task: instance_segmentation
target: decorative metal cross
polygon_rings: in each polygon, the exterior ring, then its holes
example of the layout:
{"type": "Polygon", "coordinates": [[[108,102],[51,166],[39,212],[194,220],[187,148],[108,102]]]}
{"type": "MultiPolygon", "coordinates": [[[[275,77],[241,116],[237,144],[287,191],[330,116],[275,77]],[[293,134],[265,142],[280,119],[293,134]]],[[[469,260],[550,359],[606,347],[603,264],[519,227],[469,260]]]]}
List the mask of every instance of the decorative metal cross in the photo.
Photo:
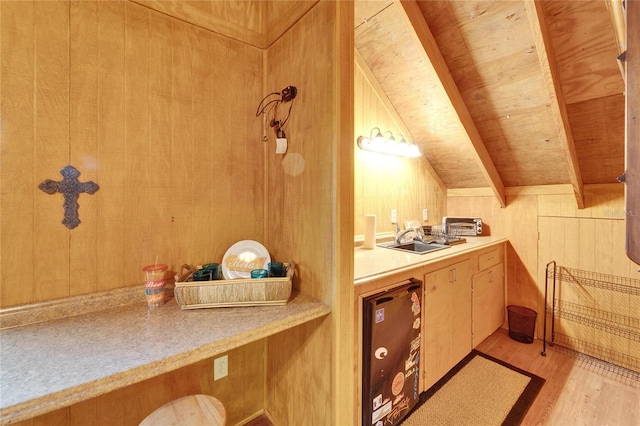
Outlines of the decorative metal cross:
{"type": "Polygon", "coordinates": [[[77,169],[70,165],[63,168],[60,172],[63,177],[62,181],[58,182],[48,179],[41,183],[38,188],[49,194],[53,194],[59,192],[63,194],[64,198],[64,218],[62,222],[67,228],[72,229],[78,226],[80,222],[78,215],[78,211],[79,205],[77,201],[80,193],[84,192],[90,194],[95,193],[100,187],[92,181],[80,183],[77,178],[81,174],[77,169]]]}

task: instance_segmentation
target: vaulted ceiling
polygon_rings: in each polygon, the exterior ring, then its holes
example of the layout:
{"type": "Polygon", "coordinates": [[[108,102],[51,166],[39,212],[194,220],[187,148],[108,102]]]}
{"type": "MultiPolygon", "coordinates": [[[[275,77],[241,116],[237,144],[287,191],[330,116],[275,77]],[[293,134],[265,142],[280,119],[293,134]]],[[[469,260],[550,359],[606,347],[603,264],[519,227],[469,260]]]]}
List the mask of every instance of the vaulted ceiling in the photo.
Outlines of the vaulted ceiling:
{"type": "MultiPolygon", "coordinates": [[[[491,188],[502,206],[506,204],[505,187],[567,184],[572,185],[578,207],[584,207],[584,184],[614,183],[624,171],[625,92],[624,63],[617,58],[626,48],[626,27],[622,0],[459,0],[437,1],[393,0],[355,0],[354,32],[357,61],[373,75],[413,140],[419,145],[429,170],[433,169],[446,189],[491,188]]],[[[275,1],[270,2],[205,0],[196,1],[131,0],[261,48],[267,47],[319,0],[275,1]]]]}
{"type": "Polygon", "coordinates": [[[378,1],[356,0],[354,29],[357,57],[366,64],[430,164],[447,188],[467,188],[490,187],[504,206],[504,187],[563,184],[572,184],[579,208],[584,206],[583,184],[614,183],[624,170],[624,64],[617,58],[624,49],[624,16],[620,2],[599,0],[565,1],[378,1]]]}

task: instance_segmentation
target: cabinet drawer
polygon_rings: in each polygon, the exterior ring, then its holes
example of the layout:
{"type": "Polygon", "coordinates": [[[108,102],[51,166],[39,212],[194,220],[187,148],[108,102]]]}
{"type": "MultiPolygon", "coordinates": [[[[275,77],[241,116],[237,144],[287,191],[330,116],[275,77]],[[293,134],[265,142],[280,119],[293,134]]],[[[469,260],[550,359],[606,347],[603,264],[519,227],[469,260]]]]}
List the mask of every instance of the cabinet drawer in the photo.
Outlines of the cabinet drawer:
{"type": "Polygon", "coordinates": [[[478,258],[478,269],[481,271],[491,267],[501,262],[502,260],[500,254],[500,249],[495,249],[479,255],[478,258]]]}

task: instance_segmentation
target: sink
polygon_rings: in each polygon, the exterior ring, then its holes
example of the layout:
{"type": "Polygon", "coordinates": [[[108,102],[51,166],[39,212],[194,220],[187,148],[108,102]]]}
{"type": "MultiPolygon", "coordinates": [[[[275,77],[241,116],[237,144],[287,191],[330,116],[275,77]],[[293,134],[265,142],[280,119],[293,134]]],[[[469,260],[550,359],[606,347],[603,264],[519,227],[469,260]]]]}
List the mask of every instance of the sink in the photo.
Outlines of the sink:
{"type": "Polygon", "coordinates": [[[424,254],[438,250],[446,249],[451,246],[442,244],[434,243],[424,243],[417,241],[405,243],[396,243],[394,242],[390,243],[378,244],[379,247],[381,247],[409,252],[417,254],[424,254]]]}

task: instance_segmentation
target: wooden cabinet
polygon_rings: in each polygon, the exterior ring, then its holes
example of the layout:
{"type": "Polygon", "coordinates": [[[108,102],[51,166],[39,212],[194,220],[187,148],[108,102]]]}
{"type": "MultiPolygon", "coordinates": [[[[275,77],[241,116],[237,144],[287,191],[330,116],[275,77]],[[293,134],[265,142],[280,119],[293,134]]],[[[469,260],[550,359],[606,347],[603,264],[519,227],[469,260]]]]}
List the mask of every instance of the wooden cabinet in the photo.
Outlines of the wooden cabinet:
{"type": "MultiPolygon", "coordinates": [[[[425,262],[413,268],[402,268],[397,273],[383,274],[378,278],[356,286],[354,311],[356,328],[355,333],[357,341],[362,341],[362,301],[365,297],[393,288],[400,281],[410,279],[423,279],[423,302],[422,306],[419,392],[424,392],[441,378],[473,349],[474,343],[473,332],[479,340],[482,334],[494,332],[503,323],[505,308],[504,282],[505,244],[493,244],[479,249],[466,251],[457,255],[430,262],[425,262]],[[473,300],[473,285],[478,292],[475,308],[473,300]],[[476,327],[483,326],[485,331],[475,330],[473,318],[476,327]]],[[[360,378],[362,371],[362,346],[358,345],[356,357],[357,373],[360,378]]],[[[357,381],[357,402],[361,404],[362,392],[361,381],[357,381]]],[[[447,251],[443,250],[441,254],[446,255],[447,251]]]]}
{"type": "Polygon", "coordinates": [[[424,275],[424,286],[423,321],[424,327],[423,356],[423,373],[425,390],[434,384],[472,350],[471,300],[471,285],[472,263],[469,259],[424,275]]]}
{"type": "Polygon", "coordinates": [[[472,279],[472,332],[474,348],[496,330],[504,324],[505,314],[504,260],[504,245],[500,246],[478,253],[477,260],[472,279]]]}
{"type": "Polygon", "coordinates": [[[504,264],[500,263],[473,276],[472,281],[473,301],[472,310],[473,344],[474,348],[496,330],[501,327],[504,321],[505,313],[504,274],[504,264]]]}

